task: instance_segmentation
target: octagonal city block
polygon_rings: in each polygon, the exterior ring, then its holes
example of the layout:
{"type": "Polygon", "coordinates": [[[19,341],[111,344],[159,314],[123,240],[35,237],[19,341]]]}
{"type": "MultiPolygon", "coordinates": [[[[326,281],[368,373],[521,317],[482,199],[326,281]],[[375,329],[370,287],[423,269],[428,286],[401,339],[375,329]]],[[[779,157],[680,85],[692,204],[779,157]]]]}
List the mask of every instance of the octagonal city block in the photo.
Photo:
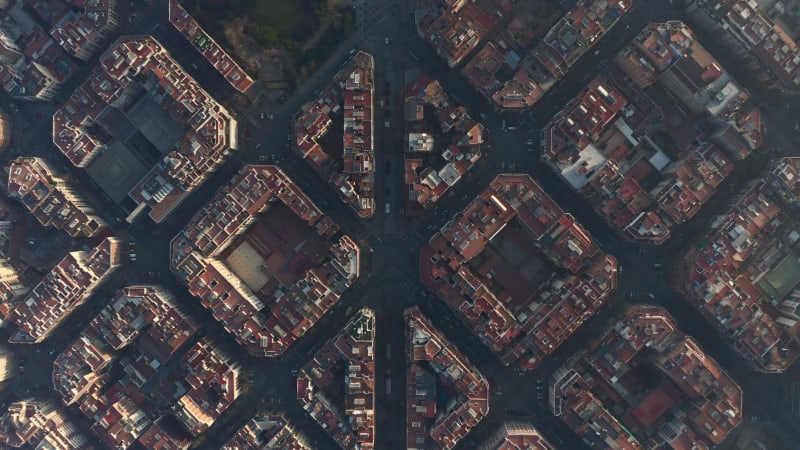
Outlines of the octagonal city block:
{"type": "Polygon", "coordinates": [[[348,236],[340,234],[338,225],[321,211],[279,167],[264,165],[247,165],[240,170],[226,187],[222,188],[172,241],[170,259],[173,272],[188,285],[189,289],[237,341],[255,356],[272,357],[282,354],[296,339],[304,334],[332,307],[359,276],[359,247],[348,236]]]}
{"type": "Polygon", "coordinates": [[[568,213],[564,212],[529,175],[522,174],[501,174],[461,212],[452,219],[422,247],[420,257],[421,278],[426,287],[436,294],[471,327],[474,333],[508,365],[515,363],[525,369],[532,369],[557,348],[605,303],[617,285],[617,263],[614,257],[603,253],[586,230],[568,213]]]}
{"type": "Polygon", "coordinates": [[[721,443],[732,429],[742,421],[742,389],[710,356],[706,355],[694,339],[680,331],[671,315],[661,307],[637,305],[628,308],[621,319],[613,322],[605,331],[599,340],[570,358],[551,377],[549,404],[554,414],[560,418],[593,449],[627,449],[686,448],[707,449],[721,443]]]}

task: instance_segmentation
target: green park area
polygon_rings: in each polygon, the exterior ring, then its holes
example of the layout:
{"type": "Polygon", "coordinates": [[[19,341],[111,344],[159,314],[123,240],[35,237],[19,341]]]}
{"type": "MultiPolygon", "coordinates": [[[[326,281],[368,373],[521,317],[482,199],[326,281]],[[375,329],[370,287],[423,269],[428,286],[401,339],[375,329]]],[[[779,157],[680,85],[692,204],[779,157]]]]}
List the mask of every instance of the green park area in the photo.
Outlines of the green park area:
{"type": "Polygon", "coordinates": [[[330,0],[185,0],[181,2],[206,30],[237,58],[249,62],[254,60],[252,46],[257,46],[269,55],[280,55],[286,67],[284,71],[292,85],[298,81],[313,72],[338,45],[355,31],[355,11],[341,2],[330,0]],[[235,35],[243,35],[244,39],[233,43],[231,30],[236,30],[235,35]]]}

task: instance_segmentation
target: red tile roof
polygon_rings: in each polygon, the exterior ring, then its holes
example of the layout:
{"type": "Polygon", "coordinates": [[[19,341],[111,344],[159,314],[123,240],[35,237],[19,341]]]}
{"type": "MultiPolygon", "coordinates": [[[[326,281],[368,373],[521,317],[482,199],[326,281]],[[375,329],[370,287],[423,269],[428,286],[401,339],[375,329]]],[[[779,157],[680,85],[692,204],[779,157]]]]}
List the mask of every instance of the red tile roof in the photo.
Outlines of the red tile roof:
{"type": "Polygon", "coordinates": [[[703,353],[695,341],[678,330],[674,320],[663,308],[648,306],[632,306],[627,309],[623,318],[613,323],[598,341],[569,360],[552,376],[550,405],[554,413],[591,446],[601,444],[610,449],[657,448],[680,440],[682,434],[688,441],[711,446],[718,444],[740,423],[742,416],[742,390],[715,361],[703,353]],[[660,386],[648,391],[644,386],[647,380],[632,378],[633,368],[649,363],[666,376],[660,386]],[[602,395],[603,401],[594,395],[602,395]]]}
{"type": "Polygon", "coordinates": [[[407,377],[406,402],[407,448],[423,449],[435,444],[438,449],[451,449],[489,414],[489,384],[487,380],[459,350],[454,347],[417,307],[404,310],[404,317],[406,321],[406,351],[407,377]],[[417,395],[424,385],[416,383],[423,380],[420,375],[430,378],[435,375],[440,381],[455,391],[454,398],[455,404],[447,411],[431,413],[431,409],[437,406],[417,397],[427,397],[436,398],[435,383],[431,380],[425,380],[425,389],[434,389],[433,392],[417,395]],[[438,418],[434,421],[430,421],[433,416],[438,418]]]}
{"type": "Polygon", "coordinates": [[[243,93],[253,85],[254,81],[234,59],[209,35],[203,30],[197,22],[180,4],[179,0],[169,0],[169,21],[182,35],[194,45],[197,49],[236,90],[243,93]]]}
{"type": "MultiPolygon", "coordinates": [[[[171,266],[173,271],[188,284],[190,293],[200,298],[201,302],[248,351],[257,356],[276,356],[284,352],[292,342],[302,335],[337,302],[342,294],[359,277],[359,248],[347,235],[332,239],[339,226],[324,215],[282,170],[274,166],[245,166],[189,223],[173,240],[171,246],[171,266]],[[254,222],[278,202],[287,207],[300,222],[306,224],[322,242],[326,242],[329,260],[322,258],[308,267],[303,267],[289,285],[281,285],[280,281],[273,287],[282,289],[283,295],[274,298],[272,292],[254,292],[229,268],[222,255],[235,240],[249,230],[254,222]]],[[[288,263],[308,264],[295,258],[288,263]]]]}
{"type": "Polygon", "coordinates": [[[77,167],[87,167],[105,148],[103,140],[91,127],[97,119],[111,108],[123,108],[131,105],[135,99],[130,95],[130,89],[137,85],[143,86],[149,93],[158,97],[173,121],[189,128],[180,142],[160,160],[128,194],[136,202],[151,207],[150,216],[157,223],[162,222],[173,209],[211,175],[226,159],[231,150],[237,147],[236,120],[183,70],[154,38],[147,36],[122,37],[100,56],[100,64],[53,116],[53,139],[55,146],[77,167]],[[150,82],[141,84],[147,78],[150,82]]]}
{"type": "Polygon", "coordinates": [[[115,238],[106,238],[90,251],[76,251],[68,253],[27,295],[19,304],[14,307],[8,319],[18,327],[8,342],[21,343],[39,343],[48,337],[59,324],[90,297],[99,286],[103,284],[120,265],[122,257],[122,242],[115,238]]]}
{"type": "Polygon", "coordinates": [[[778,266],[783,259],[777,251],[795,228],[796,221],[785,215],[785,206],[797,203],[800,179],[793,175],[800,167],[800,158],[791,157],[775,161],[763,178],[753,181],[745,192],[739,195],[730,210],[716,221],[701,242],[687,251],[675,273],[674,286],[697,307],[705,318],[733,339],[735,348],[752,363],[757,370],[770,373],[784,371],[800,354],[800,346],[776,321],[772,308],[763,308],[760,303],[768,297],[755,281],[778,266]]]}
{"type": "Polygon", "coordinates": [[[320,176],[327,180],[335,189],[341,200],[350,206],[362,218],[372,217],[375,210],[375,197],[374,98],[374,58],[369,54],[359,51],[345,68],[336,75],[331,83],[317,99],[302,106],[295,118],[293,126],[295,148],[320,176]],[[323,149],[318,142],[329,130],[332,121],[329,114],[341,111],[343,116],[343,138],[341,156],[337,157],[335,149],[323,149]]]}
{"type": "Polygon", "coordinates": [[[374,356],[375,316],[372,310],[363,308],[343,326],[341,331],[324,345],[314,356],[312,360],[300,370],[297,383],[297,397],[302,406],[331,436],[343,449],[360,449],[365,450],[374,448],[375,436],[375,365],[374,356]],[[344,393],[343,404],[336,404],[326,393],[330,388],[344,383],[344,393]],[[334,369],[340,366],[344,366],[344,379],[334,378],[334,369]]]}
{"type": "Polygon", "coordinates": [[[616,286],[616,262],[613,257],[603,255],[586,231],[567,214],[527,175],[504,174],[497,177],[466,209],[447,224],[422,248],[420,257],[421,275],[424,284],[457,311],[489,347],[501,356],[506,365],[515,362],[532,367],[556,348],[602,305],[616,286]],[[500,280],[504,278],[501,273],[477,273],[474,264],[483,259],[486,247],[515,219],[541,257],[572,274],[535,286],[535,292],[525,298],[509,298],[510,289],[505,288],[500,280]]]}

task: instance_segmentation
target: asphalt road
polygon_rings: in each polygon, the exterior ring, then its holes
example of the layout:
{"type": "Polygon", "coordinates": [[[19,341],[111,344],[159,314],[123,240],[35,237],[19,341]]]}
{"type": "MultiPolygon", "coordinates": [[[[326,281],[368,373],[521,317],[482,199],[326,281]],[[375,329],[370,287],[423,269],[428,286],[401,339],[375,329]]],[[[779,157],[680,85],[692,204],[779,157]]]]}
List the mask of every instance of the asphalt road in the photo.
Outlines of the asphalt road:
{"type": "MultiPolygon", "coordinates": [[[[782,375],[757,375],[693,309],[668,288],[667,276],[671,260],[700,233],[709,220],[726,209],[724,194],[738,191],[769,157],[791,151],[799,136],[794,130],[797,112],[791,104],[753,92],[765,105],[764,116],[769,128],[765,155],[754,155],[720,188],[720,193],[696,218],[676,230],[673,239],[660,249],[624,243],[613,230],[541,163],[537,152],[528,152],[523,142],[531,136],[537,143],[540,127],[647,22],[683,17],[683,13],[660,0],[637,1],[631,13],[598,45],[599,53],[590,52],[531,111],[498,113],[456,70],[448,69],[425,42],[417,38],[410,20],[413,1],[355,0],[359,29],[281,106],[262,97],[251,103],[233,90],[168,23],[164,0],[149,9],[137,2],[139,15],[125,32],[153,33],[199,83],[237,115],[242,133],[241,148],[160,227],[144,220],[130,226],[116,225],[115,218],[127,214],[100,195],[82,171],[70,168],[51,143],[48,117],[86,75],[92,63],[82,65],[56,104],[11,104],[6,96],[0,96],[0,106],[19,109],[13,116],[25,124],[23,140],[15,145],[17,152],[47,157],[66,168],[79,189],[117,227],[116,234],[133,242],[139,258],[129,262],[108,284],[58,330],[58,337],[40,347],[14,347],[25,359],[26,372],[38,374],[12,386],[11,392],[21,397],[28,389],[46,394],[50,377],[42,375],[52,363],[51,350],[59,351],[78,334],[82,325],[104,305],[113,290],[130,283],[161,283],[204,324],[204,334],[212,336],[244,362],[249,382],[243,395],[197,443],[196,448],[216,448],[258,408],[283,409],[323,449],[336,448],[331,438],[303,412],[295,400],[292,370],[298,368],[361,306],[373,307],[377,312],[376,352],[377,448],[402,449],[405,441],[405,377],[403,309],[416,303],[494,384],[490,415],[456,448],[472,449],[503,420],[530,420],[559,448],[580,449],[585,445],[536,398],[536,379],[547,379],[555,369],[628,304],[643,302],[661,304],[671,311],[684,331],[697,338],[705,350],[725,367],[745,390],[745,414],[764,416],[789,430],[800,430],[800,421],[786,412],[785,392],[800,373],[796,367],[782,375]],[[574,214],[607,252],[615,255],[623,266],[617,292],[602,310],[532,373],[518,374],[507,368],[438,300],[418,283],[417,250],[431,234],[504,170],[530,173],[564,209],[574,214]],[[279,359],[256,359],[243,352],[168,270],[168,241],[243,164],[276,161],[317,204],[361,244],[365,259],[362,277],[323,319],[279,359]],[[375,54],[377,100],[384,99],[391,127],[383,128],[384,111],[376,110],[377,171],[377,215],[362,222],[313,171],[288,148],[286,138],[292,116],[318,89],[322,89],[353,47],[375,54]],[[473,170],[421,220],[410,221],[401,214],[404,187],[402,177],[402,100],[404,71],[417,66],[442,83],[448,93],[476,114],[486,113],[485,124],[490,134],[491,148],[473,170]],[[261,120],[261,112],[273,113],[275,120],[261,120]],[[502,120],[518,128],[504,133],[502,120]],[[391,212],[385,215],[383,204],[389,202],[391,212]],[[652,264],[661,263],[665,268],[658,270],[652,264]],[[383,171],[388,160],[392,170],[383,171]],[[385,84],[390,94],[383,98],[385,84]]],[[[737,78],[741,75],[718,52],[714,54],[737,78]]]]}

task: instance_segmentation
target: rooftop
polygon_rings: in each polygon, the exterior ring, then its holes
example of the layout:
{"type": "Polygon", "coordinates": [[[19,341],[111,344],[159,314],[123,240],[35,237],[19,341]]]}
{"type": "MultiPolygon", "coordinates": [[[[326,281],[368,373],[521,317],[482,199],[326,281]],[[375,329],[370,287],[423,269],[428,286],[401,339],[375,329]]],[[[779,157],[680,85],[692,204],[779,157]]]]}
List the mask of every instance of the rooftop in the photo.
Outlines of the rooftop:
{"type": "Polygon", "coordinates": [[[53,140],[55,145],[75,166],[85,168],[106,150],[106,131],[100,133],[101,127],[98,120],[113,109],[125,112],[143,96],[151,96],[168,114],[171,120],[187,129],[176,146],[167,149],[159,161],[128,194],[140,207],[149,206],[151,218],[157,223],[162,222],[186,196],[204,182],[227,158],[231,151],[237,148],[237,123],[231,114],[198,85],[152,36],[127,36],[116,41],[100,57],[99,65],[91,73],[84,83],[76,89],[70,98],[53,116],[53,140]]]}
{"type": "Polygon", "coordinates": [[[611,449],[656,448],[667,446],[682,448],[686,445],[703,445],[705,449],[719,444],[742,420],[742,390],[713,359],[704,354],[694,339],[677,330],[674,319],[662,308],[649,306],[631,306],[626,311],[624,317],[610,326],[596,343],[569,359],[551,378],[550,407],[571,429],[582,437],[587,444],[611,449]],[[646,379],[640,378],[644,370],[654,371],[646,379]]]}
{"type": "Polygon", "coordinates": [[[782,372],[800,356],[800,348],[790,329],[778,323],[774,307],[782,298],[772,298],[777,291],[765,291],[757,280],[770,279],[769,274],[774,270],[778,273],[786,257],[795,253],[789,249],[798,238],[793,234],[798,222],[786,212],[797,203],[800,178],[800,158],[790,157],[774,161],[764,176],[753,181],[745,191],[738,195],[727,213],[717,218],[706,235],[685,253],[673,280],[675,288],[698,308],[705,318],[733,340],[734,346],[757,370],[768,373],[782,372]]]}
{"type": "Polygon", "coordinates": [[[479,450],[553,450],[557,449],[532,425],[524,422],[505,422],[501,426],[495,433],[486,440],[479,450]]]}
{"type": "Polygon", "coordinates": [[[256,356],[271,357],[280,355],[324,315],[359,276],[359,247],[347,236],[334,237],[340,228],[318,208],[282,170],[275,166],[247,165],[199,211],[172,241],[170,259],[172,271],[188,285],[189,289],[239,343],[256,356]],[[295,240],[282,242],[278,235],[288,236],[291,229],[295,240]],[[303,242],[314,244],[299,252],[303,242]],[[252,260],[260,261],[259,266],[252,267],[252,260]]]}
{"type": "Polygon", "coordinates": [[[632,6],[631,0],[612,2],[576,2],[573,6],[522,59],[512,78],[506,81],[490,96],[499,107],[512,109],[527,108],[539,101],[552,86],[568,72],[570,68],[604,36],[632,6]]]}
{"type": "Polygon", "coordinates": [[[279,413],[270,412],[257,414],[241,428],[225,443],[221,450],[239,450],[243,449],[258,450],[268,450],[277,448],[283,450],[312,450],[309,441],[291,425],[284,415],[279,413]]]}
{"type": "Polygon", "coordinates": [[[136,284],[117,291],[109,304],[91,320],[78,339],[58,356],[54,362],[53,385],[67,405],[78,402],[91,386],[98,382],[121,350],[136,341],[158,364],[165,363],[200,330],[199,325],[181,311],[170,294],[160,287],[136,284]]]}
{"type": "Polygon", "coordinates": [[[768,87],[783,87],[796,90],[800,82],[800,49],[796,41],[784,27],[785,23],[793,23],[792,18],[785,22],[786,16],[780,17],[768,14],[755,2],[743,0],[708,0],[697,2],[697,9],[710,16],[715,23],[714,32],[726,33],[739,49],[735,49],[734,53],[744,53],[749,57],[760,61],[758,78],[768,87]],[[763,71],[765,65],[768,70],[763,71]]]}
{"type": "Polygon", "coordinates": [[[420,112],[405,117],[405,127],[409,146],[404,153],[404,178],[407,192],[404,211],[406,216],[418,216],[431,207],[472,168],[481,157],[486,132],[484,126],[471,117],[465,107],[456,107],[438,81],[433,80],[425,74],[414,69],[406,72],[405,107],[406,111],[420,112]],[[432,162],[427,156],[431,152],[439,153],[442,159],[432,162]],[[440,130],[430,130],[428,123],[435,118],[440,130]],[[424,112],[426,107],[433,110],[433,117],[426,117],[424,112]]]}
{"type": "Polygon", "coordinates": [[[297,380],[297,398],[304,410],[325,429],[342,448],[365,450],[374,448],[375,438],[375,367],[374,354],[375,316],[372,310],[363,308],[350,319],[336,336],[329,340],[299,372],[297,380]],[[341,384],[344,384],[344,396],[341,395],[341,384]]]}
{"type": "Polygon", "coordinates": [[[58,176],[53,168],[44,159],[33,157],[19,157],[10,164],[9,171],[8,184],[7,188],[10,197],[18,199],[26,208],[42,225],[61,229],[73,237],[83,236],[88,237],[96,236],[107,229],[107,225],[104,220],[95,213],[93,209],[69,184],[66,180],[58,176]]]}
{"type": "MultiPolygon", "coordinates": [[[[303,105],[294,120],[293,128],[295,149],[323,179],[328,181],[335,189],[341,200],[347,204],[363,219],[374,215],[375,191],[374,100],[374,60],[372,55],[358,51],[316,99],[303,105]],[[342,146],[332,142],[322,143],[333,122],[332,115],[336,115],[336,123],[342,126],[342,146]]],[[[332,135],[338,135],[338,130],[332,135]]]]}
{"type": "Polygon", "coordinates": [[[501,174],[460,213],[443,226],[420,251],[421,280],[466,321],[483,342],[499,355],[506,365],[517,362],[523,368],[533,368],[548,354],[552,352],[603,304],[616,287],[616,260],[611,256],[603,255],[586,230],[556,204],[532,178],[521,174],[501,174]],[[561,269],[566,274],[559,277],[549,276],[561,269]],[[535,259],[526,260],[522,254],[537,255],[535,259]]]}
{"type": "Polygon", "coordinates": [[[30,344],[39,343],[46,339],[60,323],[64,321],[75,309],[86,301],[119,267],[122,259],[122,243],[118,239],[110,237],[105,239],[90,251],[74,251],[69,253],[17,304],[12,309],[7,319],[18,327],[8,342],[30,344]]]}
{"type": "Polygon", "coordinates": [[[238,92],[245,93],[255,82],[244,70],[214,39],[203,30],[197,22],[180,4],[180,0],[169,0],[169,21],[206,59],[238,92]]]}
{"type": "Polygon", "coordinates": [[[404,311],[406,326],[406,360],[407,364],[406,415],[407,448],[422,448],[451,449],[489,414],[489,384],[487,380],[457,348],[450,343],[440,330],[436,329],[416,306],[404,311]],[[453,391],[454,403],[451,407],[438,412],[436,383],[428,379],[435,376],[443,384],[453,391]]]}
{"type": "Polygon", "coordinates": [[[51,402],[47,400],[32,398],[28,398],[10,404],[5,412],[0,418],[0,444],[7,448],[14,448],[26,446],[33,448],[48,448],[64,450],[88,450],[92,448],[89,441],[68,418],[65,412],[59,409],[51,402]]]}

